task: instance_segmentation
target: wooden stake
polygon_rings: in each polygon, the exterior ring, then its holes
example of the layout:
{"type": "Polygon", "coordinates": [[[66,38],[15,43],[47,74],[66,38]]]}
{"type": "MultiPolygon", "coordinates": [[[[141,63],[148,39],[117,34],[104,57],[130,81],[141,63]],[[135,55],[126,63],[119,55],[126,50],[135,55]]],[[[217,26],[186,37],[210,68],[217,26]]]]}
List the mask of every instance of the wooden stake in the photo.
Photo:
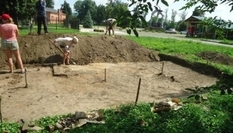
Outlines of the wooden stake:
{"type": "Polygon", "coordinates": [[[161,74],[163,74],[164,65],[164,61],[163,60],[162,65],[161,74]]]}
{"type": "Polygon", "coordinates": [[[29,87],[28,86],[27,81],[27,69],[25,69],[25,85],[26,83],[25,88],[29,87]]]}
{"type": "Polygon", "coordinates": [[[105,70],[104,80],[106,83],[106,67],[105,70]]]}
{"type": "Polygon", "coordinates": [[[136,106],[138,100],[140,88],[141,82],[141,77],[139,80],[137,93],[135,103],[136,106]]]}
{"type": "Polygon", "coordinates": [[[0,118],[1,124],[3,122],[2,115],[1,105],[2,97],[0,95],[0,118]]]}

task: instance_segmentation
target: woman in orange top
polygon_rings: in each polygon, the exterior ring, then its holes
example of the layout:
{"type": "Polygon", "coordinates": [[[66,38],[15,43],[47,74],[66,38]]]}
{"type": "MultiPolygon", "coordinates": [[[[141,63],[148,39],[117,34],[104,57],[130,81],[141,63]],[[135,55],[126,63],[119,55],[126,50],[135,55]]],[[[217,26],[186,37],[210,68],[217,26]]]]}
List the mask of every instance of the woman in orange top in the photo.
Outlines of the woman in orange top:
{"type": "Polygon", "coordinates": [[[18,35],[19,34],[17,25],[13,24],[12,18],[7,14],[3,14],[0,18],[1,18],[3,23],[4,24],[0,25],[0,33],[2,48],[4,51],[6,55],[8,60],[8,64],[10,68],[10,72],[13,73],[13,55],[15,56],[17,63],[19,66],[21,70],[21,73],[23,73],[25,72],[19,50],[19,47],[17,39],[18,35]]]}

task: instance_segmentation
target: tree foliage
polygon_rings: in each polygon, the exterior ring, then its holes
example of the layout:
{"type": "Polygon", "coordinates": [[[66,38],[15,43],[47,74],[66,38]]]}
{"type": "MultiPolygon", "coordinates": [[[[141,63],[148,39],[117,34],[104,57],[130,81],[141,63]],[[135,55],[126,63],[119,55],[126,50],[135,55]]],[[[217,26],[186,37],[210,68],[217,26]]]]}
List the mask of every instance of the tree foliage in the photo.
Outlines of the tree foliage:
{"type": "MultiPolygon", "coordinates": [[[[195,6],[199,9],[203,11],[203,12],[207,12],[211,13],[214,12],[216,7],[220,4],[228,4],[230,6],[230,10],[228,11],[232,11],[233,9],[233,1],[231,0],[182,0],[186,2],[186,3],[181,9],[181,10],[184,9],[188,9],[195,6]]],[[[174,2],[181,1],[179,0],[175,0],[174,2]]]]}
{"type": "Polygon", "coordinates": [[[54,0],[45,0],[46,2],[46,7],[50,8],[54,8],[54,0]]]}
{"type": "Polygon", "coordinates": [[[104,5],[101,5],[97,6],[97,11],[96,20],[95,20],[97,24],[101,24],[103,21],[104,20],[107,18],[106,10],[104,5]]]}
{"type": "Polygon", "coordinates": [[[78,17],[80,20],[82,22],[84,18],[87,14],[88,10],[89,11],[92,19],[96,19],[97,6],[96,5],[95,1],[89,0],[85,0],[83,1],[79,0],[75,2],[74,7],[75,11],[78,13],[78,17]]]}
{"type": "MultiPolygon", "coordinates": [[[[77,13],[81,23],[89,10],[91,17],[95,22],[100,23],[100,19],[107,18],[108,17],[113,17],[117,19],[117,23],[124,28],[126,28],[128,33],[131,33],[131,30],[137,37],[138,35],[136,27],[138,22],[141,22],[144,26],[148,26],[147,25],[144,14],[154,10],[153,4],[159,5],[157,4],[161,3],[168,6],[168,0],[154,0],[150,1],[144,0],[128,0],[129,4],[124,3],[119,0],[109,0],[105,8],[105,13],[102,7],[97,8],[95,1],[89,0],[77,0],[74,5],[74,8],[77,13]],[[106,14],[101,18],[98,14],[99,13],[103,14],[103,12],[106,14]],[[134,9],[130,11],[128,8],[130,7],[134,9]]],[[[26,19],[35,14],[35,4],[36,0],[0,0],[0,6],[1,4],[0,13],[9,13],[13,18],[16,24],[20,20],[26,19]]],[[[195,6],[197,9],[203,13],[207,12],[212,13],[219,4],[228,4],[230,8],[229,7],[229,11],[233,10],[233,0],[182,0],[187,3],[180,9],[184,10],[195,6]]],[[[52,8],[54,4],[54,0],[46,0],[47,6],[52,8]]],[[[174,2],[181,1],[179,0],[174,0],[174,2]]]]}
{"type": "Polygon", "coordinates": [[[204,11],[203,11],[197,7],[196,7],[193,12],[192,15],[193,16],[200,16],[204,17],[205,14],[204,11]]]}
{"type": "Polygon", "coordinates": [[[186,31],[187,29],[187,24],[183,21],[181,20],[177,22],[177,27],[175,28],[179,31],[186,31]]]}
{"type": "Polygon", "coordinates": [[[13,19],[16,24],[18,24],[18,20],[22,20],[30,18],[30,17],[35,15],[35,4],[36,0],[10,0],[12,1],[5,0],[1,0],[0,3],[1,6],[0,11],[2,13],[8,13],[13,19]]]}
{"type": "Polygon", "coordinates": [[[69,2],[68,4],[65,0],[64,2],[61,6],[61,8],[62,12],[66,14],[66,18],[69,18],[72,14],[72,10],[69,4],[69,2]]]}
{"type": "Polygon", "coordinates": [[[187,25],[184,21],[185,21],[187,14],[187,13],[185,10],[183,11],[179,14],[180,18],[180,21],[177,22],[177,28],[175,28],[179,31],[186,31],[187,25]]]}
{"type": "Polygon", "coordinates": [[[91,15],[89,11],[90,10],[88,10],[85,17],[84,16],[83,23],[83,27],[86,28],[92,28],[93,24],[93,20],[91,19],[91,15]]]}
{"type": "MultiPolygon", "coordinates": [[[[136,36],[138,36],[135,25],[133,24],[138,18],[145,22],[145,20],[142,16],[144,10],[145,11],[153,10],[152,6],[152,2],[154,3],[155,2],[157,4],[161,2],[163,4],[167,6],[168,6],[167,0],[153,0],[150,2],[149,2],[146,0],[129,0],[130,2],[129,7],[134,6],[135,6],[136,11],[134,11],[131,15],[130,10],[128,13],[126,10],[126,12],[122,14],[122,19],[119,21],[126,22],[129,28],[128,31],[131,30],[133,30],[134,31],[136,36]]],[[[200,10],[203,12],[207,12],[212,13],[218,5],[219,4],[227,4],[231,7],[230,10],[231,12],[233,9],[233,1],[229,0],[183,0],[187,3],[180,9],[182,10],[190,8],[195,6],[200,10]]],[[[174,0],[174,2],[181,1],[179,0],[174,0]]],[[[130,33],[129,31],[128,33],[130,33]]]]}
{"type": "Polygon", "coordinates": [[[185,11],[183,11],[179,14],[181,22],[182,20],[183,22],[186,18],[188,13],[184,10],[185,11]]]}
{"type": "MultiPolygon", "coordinates": [[[[121,14],[123,14],[123,13],[128,11],[128,7],[127,3],[122,2],[118,0],[110,0],[106,5],[106,10],[107,16],[106,16],[107,18],[105,19],[110,18],[116,18],[114,19],[119,20],[121,18],[121,14]]],[[[118,23],[118,26],[122,26],[122,23],[118,23]]],[[[146,12],[145,11],[144,14],[141,15],[144,16],[146,12]]]]}

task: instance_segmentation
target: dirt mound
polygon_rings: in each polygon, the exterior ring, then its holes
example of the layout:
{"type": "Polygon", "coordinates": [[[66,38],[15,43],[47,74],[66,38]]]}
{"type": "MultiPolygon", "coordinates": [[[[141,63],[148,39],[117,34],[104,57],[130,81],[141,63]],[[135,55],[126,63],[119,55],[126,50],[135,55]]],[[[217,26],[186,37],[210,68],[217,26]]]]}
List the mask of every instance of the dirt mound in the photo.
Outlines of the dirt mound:
{"type": "Polygon", "coordinates": [[[218,63],[226,65],[233,65],[233,58],[229,56],[216,52],[204,51],[206,52],[202,52],[196,55],[199,57],[201,57],[201,58],[209,61],[218,63]]]}
{"type": "MultiPolygon", "coordinates": [[[[144,61],[148,62],[152,61],[159,60],[158,53],[154,51],[146,49],[132,41],[124,37],[120,36],[113,37],[101,35],[92,36],[86,35],[76,35],[79,39],[79,43],[72,49],[72,53],[71,57],[76,63],[81,65],[84,64],[102,62],[133,62],[144,61]]],[[[22,56],[23,63],[27,64],[40,63],[57,63],[62,61],[62,55],[60,51],[51,43],[50,43],[49,39],[54,39],[58,37],[74,36],[70,34],[50,34],[48,35],[43,35],[39,36],[35,35],[30,35],[20,36],[18,39],[20,47],[21,56],[22,56]]],[[[3,52],[1,52],[0,59],[2,65],[5,60],[5,56],[3,52]]]]}

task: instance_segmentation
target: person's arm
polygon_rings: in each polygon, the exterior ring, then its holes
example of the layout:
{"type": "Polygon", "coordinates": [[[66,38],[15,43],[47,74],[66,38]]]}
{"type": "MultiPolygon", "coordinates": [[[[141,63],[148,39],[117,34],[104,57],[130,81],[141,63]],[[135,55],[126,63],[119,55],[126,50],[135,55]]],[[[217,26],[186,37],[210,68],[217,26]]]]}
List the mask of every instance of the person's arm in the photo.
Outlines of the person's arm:
{"type": "Polygon", "coordinates": [[[36,7],[37,11],[41,9],[40,7],[43,7],[45,10],[46,6],[46,2],[44,0],[40,1],[42,0],[38,0],[36,3],[36,7]]]}
{"type": "Polygon", "coordinates": [[[47,1],[43,0],[43,5],[45,9],[46,7],[46,2],[47,1]]]}
{"type": "Polygon", "coordinates": [[[15,33],[17,38],[19,35],[19,31],[17,25],[16,26],[15,33]]]}
{"type": "Polygon", "coordinates": [[[41,2],[38,2],[40,7],[42,7],[42,9],[45,9],[46,8],[46,4],[45,0],[40,1],[42,0],[39,1],[41,2]]]}

